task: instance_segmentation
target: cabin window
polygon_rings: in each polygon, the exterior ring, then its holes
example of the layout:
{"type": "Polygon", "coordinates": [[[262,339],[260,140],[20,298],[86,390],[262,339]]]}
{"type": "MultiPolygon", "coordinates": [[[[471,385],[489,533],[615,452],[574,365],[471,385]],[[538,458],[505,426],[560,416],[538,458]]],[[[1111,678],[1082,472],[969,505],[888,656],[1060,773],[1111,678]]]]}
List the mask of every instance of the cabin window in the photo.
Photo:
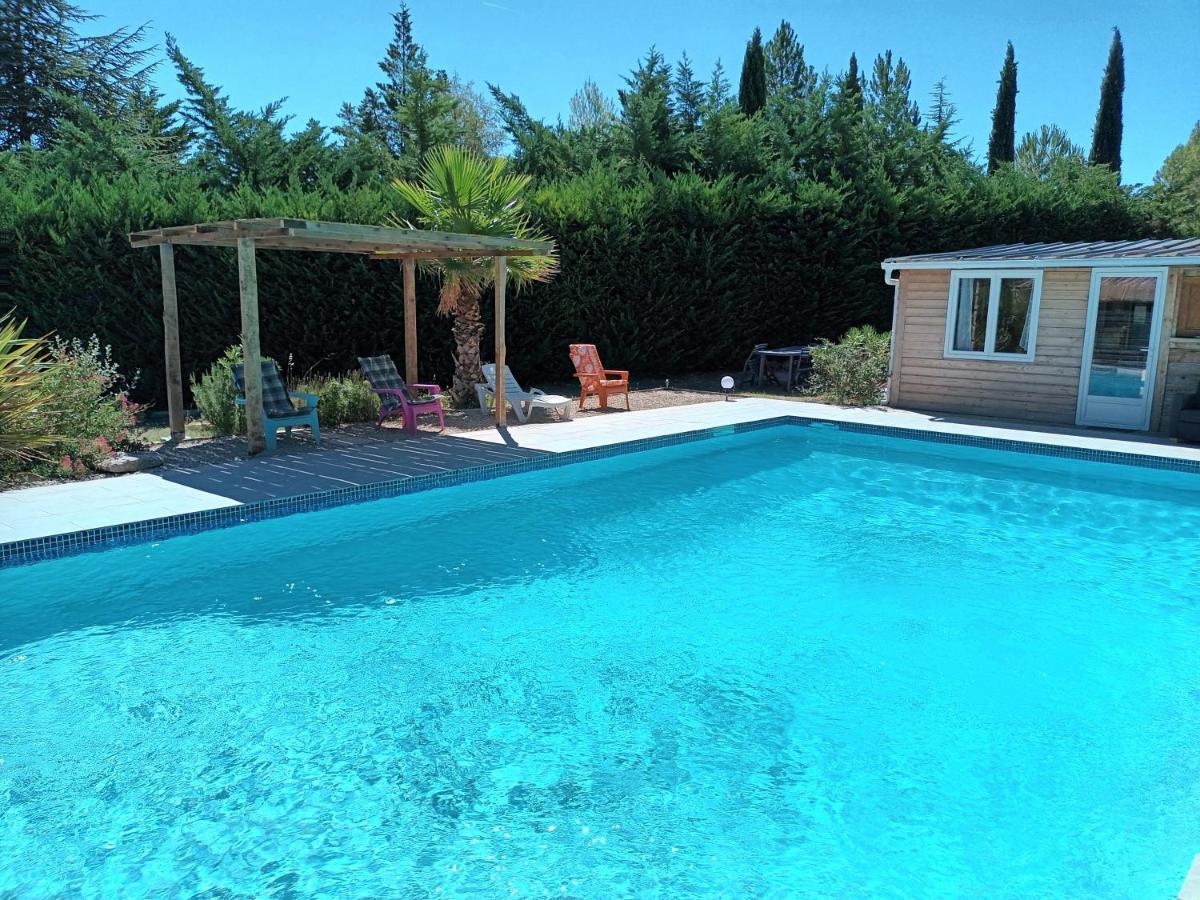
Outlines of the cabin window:
{"type": "Polygon", "coordinates": [[[992,271],[952,272],[947,320],[945,355],[949,357],[977,358],[1004,361],[1028,361],[1034,359],[1038,309],[1041,289],[1041,271],[992,271]]]}

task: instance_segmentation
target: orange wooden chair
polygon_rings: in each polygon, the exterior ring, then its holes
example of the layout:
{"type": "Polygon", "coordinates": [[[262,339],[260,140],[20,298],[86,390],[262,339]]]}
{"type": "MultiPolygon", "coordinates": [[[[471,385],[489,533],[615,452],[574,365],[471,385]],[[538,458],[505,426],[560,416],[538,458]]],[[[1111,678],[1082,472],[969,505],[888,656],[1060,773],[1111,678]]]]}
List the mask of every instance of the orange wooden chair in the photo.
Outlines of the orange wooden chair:
{"type": "Polygon", "coordinates": [[[588,394],[594,394],[598,397],[600,409],[607,409],[609,394],[624,394],[626,398],[626,408],[629,409],[628,387],[629,383],[629,372],[625,370],[608,370],[603,367],[595,345],[587,344],[571,344],[570,349],[570,356],[575,369],[575,376],[581,383],[580,407],[582,410],[588,394]]]}

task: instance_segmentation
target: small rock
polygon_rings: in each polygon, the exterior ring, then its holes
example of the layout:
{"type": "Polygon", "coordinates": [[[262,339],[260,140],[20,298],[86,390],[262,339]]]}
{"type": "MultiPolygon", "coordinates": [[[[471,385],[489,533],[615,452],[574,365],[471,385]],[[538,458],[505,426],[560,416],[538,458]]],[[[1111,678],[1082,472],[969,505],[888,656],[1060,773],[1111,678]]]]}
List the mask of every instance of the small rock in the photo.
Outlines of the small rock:
{"type": "Polygon", "coordinates": [[[161,466],[165,462],[159,453],[152,451],[132,453],[117,453],[96,463],[95,467],[98,471],[109,474],[123,474],[143,471],[161,466]]]}

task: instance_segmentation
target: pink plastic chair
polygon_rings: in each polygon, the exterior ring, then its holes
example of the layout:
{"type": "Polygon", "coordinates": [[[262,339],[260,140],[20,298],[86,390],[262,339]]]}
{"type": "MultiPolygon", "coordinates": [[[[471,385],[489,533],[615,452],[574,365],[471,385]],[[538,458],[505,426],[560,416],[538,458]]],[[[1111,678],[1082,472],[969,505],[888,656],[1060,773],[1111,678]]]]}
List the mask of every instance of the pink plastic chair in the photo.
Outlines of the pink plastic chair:
{"type": "Polygon", "coordinates": [[[371,386],[372,391],[381,397],[381,408],[377,425],[381,425],[388,418],[402,415],[406,431],[415,434],[417,427],[417,415],[434,414],[438,416],[441,431],[445,430],[443,407],[438,396],[441,392],[439,385],[417,384],[408,385],[400,375],[389,355],[359,359],[360,367],[371,386]],[[413,393],[414,389],[427,392],[433,396],[427,400],[418,399],[413,393]]]}

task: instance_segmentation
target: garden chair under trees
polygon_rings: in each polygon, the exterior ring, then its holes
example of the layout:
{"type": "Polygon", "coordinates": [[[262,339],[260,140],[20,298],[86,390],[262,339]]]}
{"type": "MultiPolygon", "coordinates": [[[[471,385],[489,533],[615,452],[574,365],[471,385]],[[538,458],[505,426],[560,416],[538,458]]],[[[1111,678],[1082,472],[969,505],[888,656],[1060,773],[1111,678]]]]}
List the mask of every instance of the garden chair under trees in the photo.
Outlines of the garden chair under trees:
{"type": "Polygon", "coordinates": [[[629,385],[629,370],[605,370],[600,360],[596,346],[589,344],[570,344],[570,356],[575,369],[575,376],[581,383],[580,407],[582,410],[588,394],[594,394],[598,397],[600,409],[607,409],[609,394],[625,394],[627,410],[629,407],[628,389],[629,385]]]}
{"type": "Polygon", "coordinates": [[[391,357],[386,355],[358,359],[361,369],[371,386],[372,391],[380,397],[381,407],[377,424],[381,425],[388,417],[402,416],[405,429],[411,433],[416,433],[418,415],[434,414],[438,416],[441,431],[445,431],[444,412],[439,396],[441,392],[439,385],[427,384],[407,384],[398,371],[391,357]],[[413,391],[425,392],[426,397],[422,397],[413,391]]]}
{"type": "MultiPolygon", "coordinates": [[[[547,394],[542,390],[537,388],[527,391],[522,388],[507,365],[504,368],[505,385],[504,394],[506,403],[513,411],[520,423],[525,423],[534,409],[556,410],[563,419],[572,419],[571,401],[565,397],[547,394]]],[[[496,389],[496,364],[486,364],[480,367],[487,384],[477,384],[475,387],[481,410],[487,411],[487,401],[490,396],[494,401],[496,389]]]]}
{"type": "MultiPolygon", "coordinates": [[[[261,360],[265,444],[266,450],[274,450],[277,445],[277,430],[283,427],[289,436],[294,426],[308,426],[315,442],[320,445],[320,432],[317,409],[319,400],[317,394],[295,391],[288,391],[274,360],[261,360]],[[299,409],[292,403],[293,399],[304,401],[306,405],[299,409]]],[[[239,407],[246,405],[244,364],[234,364],[231,369],[238,396],[235,401],[239,407]]]]}
{"type": "Polygon", "coordinates": [[[743,367],[739,380],[739,386],[743,386],[747,384],[757,384],[759,372],[759,353],[767,349],[769,345],[766,343],[760,343],[755,345],[745,361],[743,367]]]}

